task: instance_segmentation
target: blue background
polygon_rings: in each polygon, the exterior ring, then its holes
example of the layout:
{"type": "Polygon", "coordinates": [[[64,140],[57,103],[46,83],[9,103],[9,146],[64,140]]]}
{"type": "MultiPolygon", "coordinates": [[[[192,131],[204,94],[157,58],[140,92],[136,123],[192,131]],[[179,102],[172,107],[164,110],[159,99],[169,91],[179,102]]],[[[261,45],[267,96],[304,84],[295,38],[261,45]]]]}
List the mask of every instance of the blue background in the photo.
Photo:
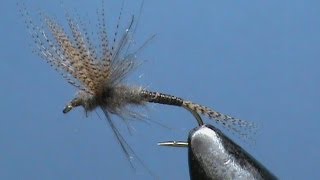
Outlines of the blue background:
{"type": "MultiPolygon", "coordinates": [[[[149,89],[172,94],[212,107],[221,112],[258,123],[261,127],[256,137],[256,144],[247,144],[232,135],[231,137],[240,144],[281,179],[319,179],[318,167],[320,162],[319,124],[320,90],[319,82],[320,38],[320,2],[315,0],[252,1],[248,0],[238,1],[194,1],[186,0],[172,1],[168,0],[158,1],[146,0],[135,38],[137,47],[154,34],[157,35],[139,55],[139,61],[143,63],[136,72],[129,77],[128,83],[140,85],[149,89]]],[[[144,168],[138,166],[137,171],[133,171],[116,141],[109,127],[93,112],[87,119],[81,108],[66,115],[62,114],[62,108],[75,95],[75,89],[63,80],[59,74],[32,52],[32,42],[20,15],[15,1],[2,1],[0,7],[0,61],[0,103],[1,107],[0,134],[0,179],[148,179],[152,178],[144,168]]],[[[197,125],[192,116],[181,108],[153,104],[148,106],[147,113],[150,119],[170,127],[164,128],[153,123],[132,122],[135,131],[130,135],[120,119],[115,119],[127,140],[147,166],[161,179],[188,179],[187,149],[164,148],[156,146],[157,141],[172,140],[185,140],[189,130],[197,125]]],[[[92,24],[92,32],[96,31],[96,9],[101,5],[101,1],[65,1],[63,6],[83,18],[86,22],[90,20],[92,24]]],[[[39,10],[45,11],[65,24],[63,7],[59,1],[44,2],[40,1],[27,1],[26,4],[36,22],[39,10]]],[[[108,0],[105,4],[109,26],[114,28],[121,6],[121,2],[108,0]]],[[[131,14],[138,14],[141,1],[125,1],[122,25],[127,23],[131,14]]],[[[207,118],[206,122],[215,123],[207,118]]]]}

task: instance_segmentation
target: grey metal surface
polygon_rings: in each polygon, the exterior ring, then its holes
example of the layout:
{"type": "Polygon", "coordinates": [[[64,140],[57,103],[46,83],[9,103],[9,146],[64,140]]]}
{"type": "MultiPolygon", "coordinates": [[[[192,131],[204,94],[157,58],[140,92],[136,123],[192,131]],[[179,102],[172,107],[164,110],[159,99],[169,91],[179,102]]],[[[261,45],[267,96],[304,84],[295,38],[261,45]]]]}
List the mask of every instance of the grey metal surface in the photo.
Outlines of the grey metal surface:
{"type": "Polygon", "coordinates": [[[265,179],[272,180],[277,178],[260,163],[242,148],[226,136],[218,129],[210,125],[204,125],[194,129],[190,132],[188,140],[189,155],[189,165],[190,179],[194,180],[199,179],[247,179],[255,179],[260,180],[265,179]]]}

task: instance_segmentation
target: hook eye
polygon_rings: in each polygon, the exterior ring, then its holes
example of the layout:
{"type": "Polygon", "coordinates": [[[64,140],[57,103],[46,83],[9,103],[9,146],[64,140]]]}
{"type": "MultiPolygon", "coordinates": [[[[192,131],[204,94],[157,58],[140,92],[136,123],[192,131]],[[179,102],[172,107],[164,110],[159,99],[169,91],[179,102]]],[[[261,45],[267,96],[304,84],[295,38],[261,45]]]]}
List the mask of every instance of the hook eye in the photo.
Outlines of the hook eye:
{"type": "Polygon", "coordinates": [[[69,111],[73,109],[73,106],[69,104],[69,105],[66,106],[63,110],[63,112],[64,114],[69,112],[69,111]]]}

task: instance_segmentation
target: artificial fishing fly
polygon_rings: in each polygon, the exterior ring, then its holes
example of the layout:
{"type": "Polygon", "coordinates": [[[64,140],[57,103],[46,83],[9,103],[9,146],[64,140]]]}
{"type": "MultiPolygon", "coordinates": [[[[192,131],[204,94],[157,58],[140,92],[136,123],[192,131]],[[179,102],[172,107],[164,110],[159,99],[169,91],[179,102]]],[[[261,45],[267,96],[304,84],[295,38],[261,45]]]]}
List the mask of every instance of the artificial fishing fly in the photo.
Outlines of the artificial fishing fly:
{"type": "Polygon", "coordinates": [[[117,115],[123,118],[128,117],[136,118],[137,113],[130,110],[130,106],[144,106],[148,103],[156,103],[175,106],[182,107],[191,112],[197,121],[199,126],[204,124],[200,114],[214,120],[235,134],[245,137],[256,128],[255,124],[251,122],[238,119],[225,115],[205,106],[174,96],[158,92],[151,91],[139,86],[130,86],[123,81],[136,66],[136,54],[128,53],[127,49],[129,48],[132,42],[130,38],[135,28],[135,22],[133,17],[123,33],[119,35],[119,25],[122,9],[119,16],[114,38],[110,41],[106,23],[103,5],[99,12],[98,25],[98,37],[100,45],[100,49],[95,46],[87,30],[70,15],[66,12],[66,20],[71,33],[69,33],[53,18],[43,13],[39,13],[45,28],[34,23],[25,7],[22,7],[20,11],[25,20],[27,28],[35,44],[37,54],[60,73],[69,83],[78,89],[77,95],[63,108],[63,113],[67,113],[77,107],[83,107],[86,113],[99,108],[103,111],[119,142],[128,159],[131,159],[130,152],[133,152],[111,120],[109,114],[117,115]]]}

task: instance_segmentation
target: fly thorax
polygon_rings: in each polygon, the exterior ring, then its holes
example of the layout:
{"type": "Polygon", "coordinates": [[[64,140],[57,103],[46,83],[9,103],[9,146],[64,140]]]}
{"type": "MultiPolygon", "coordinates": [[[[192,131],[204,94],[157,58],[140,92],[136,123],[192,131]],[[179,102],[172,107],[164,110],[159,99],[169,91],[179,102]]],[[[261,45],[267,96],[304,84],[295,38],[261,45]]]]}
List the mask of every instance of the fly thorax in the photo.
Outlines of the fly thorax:
{"type": "Polygon", "coordinates": [[[139,94],[140,88],[130,87],[122,85],[117,85],[119,86],[114,86],[111,88],[105,88],[104,92],[101,97],[101,98],[103,101],[102,103],[112,109],[122,108],[123,107],[130,104],[142,104],[140,95],[139,94]]]}

